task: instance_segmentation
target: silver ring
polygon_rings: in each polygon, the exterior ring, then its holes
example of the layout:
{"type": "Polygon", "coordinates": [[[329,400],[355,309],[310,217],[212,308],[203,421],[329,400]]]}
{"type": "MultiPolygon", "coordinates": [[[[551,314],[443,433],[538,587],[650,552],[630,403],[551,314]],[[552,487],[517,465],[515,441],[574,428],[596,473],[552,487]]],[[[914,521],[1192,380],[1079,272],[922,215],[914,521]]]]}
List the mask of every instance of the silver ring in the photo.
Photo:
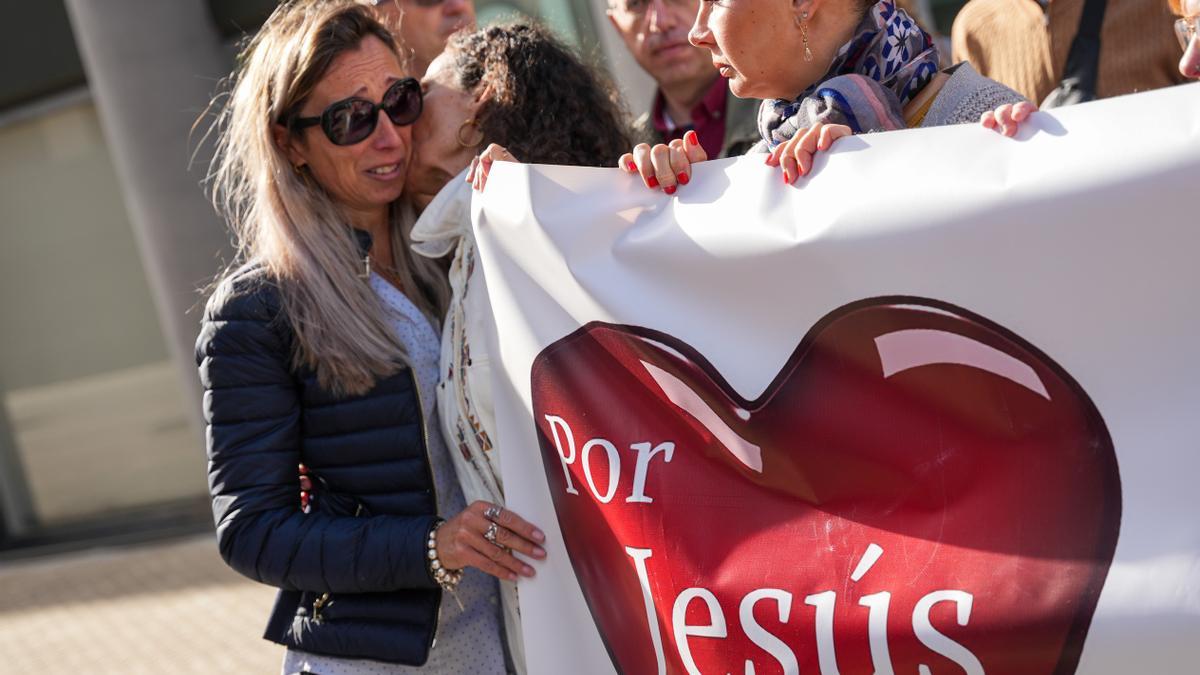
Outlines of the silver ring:
{"type": "Polygon", "coordinates": [[[484,538],[493,545],[499,546],[497,539],[499,527],[496,522],[492,522],[484,534],[484,538]]]}
{"type": "Polygon", "coordinates": [[[497,505],[492,505],[487,508],[484,513],[485,518],[496,523],[503,512],[503,508],[497,505]]]}

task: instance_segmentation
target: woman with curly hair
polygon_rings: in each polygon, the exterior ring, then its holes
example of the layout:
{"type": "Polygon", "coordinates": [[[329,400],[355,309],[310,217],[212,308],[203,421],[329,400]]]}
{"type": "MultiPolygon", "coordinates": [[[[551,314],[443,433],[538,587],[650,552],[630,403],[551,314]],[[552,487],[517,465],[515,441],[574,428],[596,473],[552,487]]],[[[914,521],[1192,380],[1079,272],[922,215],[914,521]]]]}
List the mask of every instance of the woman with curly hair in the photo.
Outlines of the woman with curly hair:
{"type": "MultiPolygon", "coordinates": [[[[503,505],[505,498],[495,443],[495,425],[490,392],[489,356],[483,339],[490,314],[485,288],[475,273],[478,268],[469,212],[471,188],[461,175],[485,147],[507,147],[506,156],[533,163],[611,167],[630,142],[614,89],[540,25],[516,22],[453,36],[445,52],[432,62],[422,81],[426,111],[414,128],[414,160],[408,176],[408,190],[421,215],[412,232],[416,252],[435,259],[452,254],[449,271],[451,299],[443,327],[438,405],[442,431],[451,452],[466,499],[503,505]]],[[[517,671],[524,671],[515,583],[500,580],[509,648],[517,671]]]]}
{"type": "Polygon", "coordinates": [[[407,186],[420,210],[489,144],[505,147],[512,155],[530,163],[593,166],[607,166],[606,159],[619,157],[629,137],[614,87],[584,63],[545,28],[533,23],[513,22],[453,36],[444,53],[432,62],[422,81],[427,113],[414,127],[415,158],[407,186]]]}

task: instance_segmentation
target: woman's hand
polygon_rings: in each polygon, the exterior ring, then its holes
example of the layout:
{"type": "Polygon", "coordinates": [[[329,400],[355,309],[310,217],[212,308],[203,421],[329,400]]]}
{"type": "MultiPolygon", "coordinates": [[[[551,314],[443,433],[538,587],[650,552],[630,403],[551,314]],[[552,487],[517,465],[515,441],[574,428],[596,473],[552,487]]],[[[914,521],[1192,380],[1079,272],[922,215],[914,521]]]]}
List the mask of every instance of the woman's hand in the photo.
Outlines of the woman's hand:
{"type": "MultiPolygon", "coordinates": [[[[535,576],[535,570],[512,555],[513,550],[532,558],[544,559],[546,554],[541,545],[546,539],[540,530],[507,509],[482,501],[476,501],[454,517],[446,521],[437,531],[438,556],[443,565],[450,569],[461,569],[469,565],[501,579],[515,580],[518,575],[529,577],[535,576]],[[494,524],[495,528],[493,539],[489,539],[488,533],[494,524]]],[[[309,471],[304,464],[299,464],[301,510],[308,514],[316,497],[309,471]]]]}
{"type": "Polygon", "coordinates": [[[465,180],[470,183],[476,191],[481,191],[485,188],[487,179],[494,161],[503,161],[517,163],[521,162],[502,146],[492,143],[480,155],[473,159],[465,180]]]}
{"type": "Polygon", "coordinates": [[[811,128],[798,130],[792,138],[776,147],[768,156],[766,162],[767,166],[777,166],[782,168],[784,182],[791,185],[799,178],[809,174],[812,169],[815,153],[823,151],[827,151],[837,139],[854,134],[851,128],[845,125],[816,122],[811,128]]]}
{"type": "Polygon", "coordinates": [[[476,501],[437,529],[436,540],[438,556],[442,564],[449,569],[461,569],[470,565],[501,579],[515,581],[518,576],[534,577],[535,569],[513,556],[514,551],[536,559],[544,559],[547,552],[540,546],[546,539],[541,531],[511,511],[483,501],[476,501]],[[494,526],[493,534],[489,539],[488,532],[494,526]]]}
{"type": "Polygon", "coordinates": [[[640,144],[634,148],[632,153],[625,153],[618,161],[618,167],[629,174],[640,174],[646,186],[652,189],[661,188],[668,195],[674,194],[678,185],[686,185],[691,180],[691,165],[708,160],[707,154],[699,143],[697,133],[692,130],[685,133],[683,139],[676,139],[667,144],[658,144],[652,147],[647,144],[640,144]]]}
{"type": "Polygon", "coordinates": [[[1038,109],[1036,105],[1026,100],[1015,104],[1006,104],[999,106],[996,110],[983,113],[981,117],[981,123],[984,128],[994,130],[1003,135],[1009,137],[1015,136],[1021,123],[1027,120],[1038,109]]]}

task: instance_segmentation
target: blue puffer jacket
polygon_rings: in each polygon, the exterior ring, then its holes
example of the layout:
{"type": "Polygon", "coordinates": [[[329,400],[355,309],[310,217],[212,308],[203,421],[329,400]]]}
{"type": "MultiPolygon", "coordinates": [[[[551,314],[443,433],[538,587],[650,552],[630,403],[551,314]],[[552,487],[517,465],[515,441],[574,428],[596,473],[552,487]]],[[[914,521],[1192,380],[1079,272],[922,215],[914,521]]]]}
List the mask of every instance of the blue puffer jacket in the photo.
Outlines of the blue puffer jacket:
{"type": "Polygon", "coordinates": [[[196,352],[204,396],[211,495],[220,553],[230,566],[246,576],[280,589],[264,638],[317,654],[419,665],[425,662],[435,634],[441,592],[426,569],[426,539],[438,512],[417,385],[408,368],[380,382],[363,397],[337,397],[317,384],[315,373],[290,368],[294,335],[282,314],[278,291],[259,268],[247,267],[224,283],[230,284],[206,310],[196,352]],[[329,491],[318,496],[311,514],[300,511],[297,466],[304,462],[329,491]]]}

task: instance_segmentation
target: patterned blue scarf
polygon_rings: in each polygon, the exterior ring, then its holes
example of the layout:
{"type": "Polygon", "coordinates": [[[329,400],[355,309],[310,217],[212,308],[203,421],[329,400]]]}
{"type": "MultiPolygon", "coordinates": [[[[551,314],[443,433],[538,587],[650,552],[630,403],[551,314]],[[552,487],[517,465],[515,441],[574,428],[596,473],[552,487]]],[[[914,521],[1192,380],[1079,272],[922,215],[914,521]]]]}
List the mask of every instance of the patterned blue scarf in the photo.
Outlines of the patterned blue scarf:
{"type": "Polygon", "coordinates": [[[766,100],[761,105],[758,121],[760,134],[772,149],[815,121],[848,125],[856,133],[903,128],[902,108],[930,82],[939,69],[939,52],[933,41],[906,12],[897,8],[891,0],[880,0],[868,11],[851,40],[841,47],[826,74],[794,100],[766,100]]]}

